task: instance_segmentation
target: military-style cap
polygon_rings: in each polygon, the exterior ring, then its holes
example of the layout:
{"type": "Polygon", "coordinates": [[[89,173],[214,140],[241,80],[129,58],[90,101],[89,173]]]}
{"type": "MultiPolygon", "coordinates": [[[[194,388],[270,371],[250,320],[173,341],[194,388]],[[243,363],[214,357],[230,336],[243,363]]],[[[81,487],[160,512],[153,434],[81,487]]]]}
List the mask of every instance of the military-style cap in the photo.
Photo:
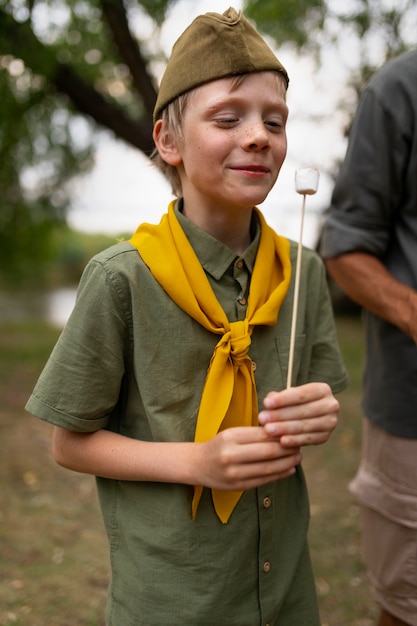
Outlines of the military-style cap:
{"type": "Polygon", "coordinates": [[[256,30],[242,13],[231,7],[222,14],[210,12],[197,17],[183,33],[175,43],[163,77],[154,111],[154,120],[158,119],[162,110],[173,100],[181,94],[210,81],[229,76],[253,72],[273,70],[282,74],[288,87],[289,78],[286,70],[256,30]]]}

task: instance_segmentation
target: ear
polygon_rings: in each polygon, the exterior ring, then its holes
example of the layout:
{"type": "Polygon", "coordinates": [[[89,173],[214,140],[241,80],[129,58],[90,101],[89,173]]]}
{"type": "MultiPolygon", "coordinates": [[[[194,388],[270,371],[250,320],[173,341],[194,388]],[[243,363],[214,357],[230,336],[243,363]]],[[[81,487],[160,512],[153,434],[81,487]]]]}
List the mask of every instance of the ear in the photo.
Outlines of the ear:
{"type": "Polygon", "coordinates": [[[177,141],[161,119],[158,119],[155,123],[153,131],[153,138],[160,156],[166,163],[173,166],[177,166],[181,164],[182,160],[177,141]]]}

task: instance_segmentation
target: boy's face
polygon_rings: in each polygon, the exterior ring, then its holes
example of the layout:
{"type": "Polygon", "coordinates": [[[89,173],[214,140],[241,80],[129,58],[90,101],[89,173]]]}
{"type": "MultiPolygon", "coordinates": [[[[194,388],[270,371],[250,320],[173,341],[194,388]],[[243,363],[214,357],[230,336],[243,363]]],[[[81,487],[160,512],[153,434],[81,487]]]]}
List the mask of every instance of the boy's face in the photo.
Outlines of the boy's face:
{"type": "Polygon", "coordinates": [[[185,111],[183,123],[183,139],[178,146],[178,169],[182,184],[184,203],[204,211],[235,210],[250,208],[264,201],[275,182],[286,155],[287,143],[285,127],[288,113],[285,97],[285,89],[281,78],[274,72],[249,73],[237,83],[230,78],[220,79],[206,84],[196,89],[192,94],[185,111]]]}

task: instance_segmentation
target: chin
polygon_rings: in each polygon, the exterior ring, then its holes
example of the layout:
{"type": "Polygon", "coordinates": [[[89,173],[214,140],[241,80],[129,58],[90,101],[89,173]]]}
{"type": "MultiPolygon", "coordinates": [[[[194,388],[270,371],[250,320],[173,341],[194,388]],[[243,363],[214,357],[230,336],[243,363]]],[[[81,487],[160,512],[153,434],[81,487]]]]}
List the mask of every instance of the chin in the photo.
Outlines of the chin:
{"type": "Polygon", "coordinates": [[[269,194],[264,194],[260,195],[255,195],[251,197],[243,199],[242,200],[242,206],[252,207],[257,206],[263,203],[266,199],[268,195],[269,194]]]}

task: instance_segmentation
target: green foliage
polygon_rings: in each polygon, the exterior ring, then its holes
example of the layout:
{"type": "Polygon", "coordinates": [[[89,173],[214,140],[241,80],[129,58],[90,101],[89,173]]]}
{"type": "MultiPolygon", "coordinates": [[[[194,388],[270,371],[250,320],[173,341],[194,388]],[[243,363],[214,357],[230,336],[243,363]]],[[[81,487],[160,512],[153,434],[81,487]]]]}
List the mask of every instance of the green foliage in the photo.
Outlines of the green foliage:
{"type": "Polygon", "coordinates": [[[348,33],[355,36],[355,44],[360,42],[368,57],[372,51],[371,47],[378,48],[382,63],[388,58],[416,45],[415,28],[417,21],[417,0],[352,0],[352,2],[334,2],[330,0],[267,0],[246,0],[244,6],[245,14],[254,21],[259,29],[273,37],[278,44],[293,43],[300,49],[313,45],[320,49],[333,43],[339,38],[343,41],[348,33]]]}
{"type": "MultiPolygon", "coordinates": [[[[55,224],[63,221],[69,200],[69,189],[67,184],[75,174],[91,164],[91,148],[88,144],[75,140],[73,128],[79,116],[70,113],[63,98],[56,97],[43,77],[35,74],[19,59],[10,54],[0,56],[0,114],[2,121],[0,128],[0,187],[2,191],[0,198],[0,278],[3,282],[14,283],[42,278],[46,265],[53,255],[51,235],[55,224]]],[[[0,29],[0,45],[4,49],[5,33],[0,29]]]]}
{"type": "Polygon", "coordinates": [[[88,261],[97,253],[117,243],[118,239],[114,236],[102,234],[89,234],[72,230],[64,225],[54,230],[52,239],[54,251],[54,257],[48,265],[47,280],[50,286],[57,284],[61,286],[65,284],[70,285],[75,285],[77,284],[88,261]]]}
{"type": "MultiPolygon", "coordinates": [[[[93,165],[94,139],[103,128],[148,155],[152,149],[152,112],[156,97],[155,63],[164,58],[158,38],[162,25],[168,14],[173,15],[178,0],[0,0],[0,163],[0,279],[9,274],[12,281],[38,274],[53,253],[53,223],[64,223],[69,204],[72,179],[93,165]],[[143,24],[147,24],[148,36],[143,34],[143,24]]],[[[244,11],[262,31],[281,45],[290,45],[319,59],[322,51],[329,48],[339,55],[341,46],[351,46],[360,62],[354,68],[350,82],[357,94],[363,83],[375,69],[375,65],[415,44],[417,25],[417,0],[353,0],[346,2],[325,0],[245,0],[244,11]]]]}
{"type": "MultiPolygon", "coordinates": [[[[171,5],[175,4],[175,0],[141,0],[139,3],[148,14],[148,15],[152,17],[158,25],[162,25],[166,17],[168,11],[171,5]]],[[[131,0],[131,5],[137,4],[135,0],[131,0]]]]}
{"type": "Polygon", "coordinates": [[[279,46],[290,42],[302,53],[314,53],[316,59],[319,63],[324,52],[332,52],[342,58],[342,51],[352,50],[352,58],[358,60],[351,63],[351,74],[348,86],[353,87],[357,97],[363,85],[381,64],[416,45],[417,17],[417,0],[353,0],[349,2],[335,2],[331,0],[265,0],[245,0],[245,12],[255,22],[259,29],[272,37],[279,46]]]}
{"type": "Polygon", "coordinates": [[[296,47],[301,48],[309,43],[311,32],[322,29],[326,12],[326,3],[322,0],[287,0],[278,2],[274,0],[246,0],[245,5],[245,14],[255,22],[260,30],[269,35],[280,45],[289,42],[295,43],[296,47]]]}
{"type": "Polygon", "coordinates": [[[347,29],[357,43],[360,62],[352,74],[349,82],[358,95],[364,84],[380,66],[388,60],[416,46],[417,12],[417,0],[387,0],[383,3],[379,0],[357,0],[350,12],[341,7],[337,16],[341,29],[347,29]]]}
{"type": "MultiPolygon", "coordinates": [[[[0,233],[0,284],[8,286],[37,281],[43,278],[47,263],[53,256],[50,237],[53,226],[51,220],[42,220],[38,222],[32,222],[32,216],[24,203],[14,203],[12,217],[5,223],[3,215],[0,233]]],[[[40,209],[39,205],[35,208],[40,209]]]]}

